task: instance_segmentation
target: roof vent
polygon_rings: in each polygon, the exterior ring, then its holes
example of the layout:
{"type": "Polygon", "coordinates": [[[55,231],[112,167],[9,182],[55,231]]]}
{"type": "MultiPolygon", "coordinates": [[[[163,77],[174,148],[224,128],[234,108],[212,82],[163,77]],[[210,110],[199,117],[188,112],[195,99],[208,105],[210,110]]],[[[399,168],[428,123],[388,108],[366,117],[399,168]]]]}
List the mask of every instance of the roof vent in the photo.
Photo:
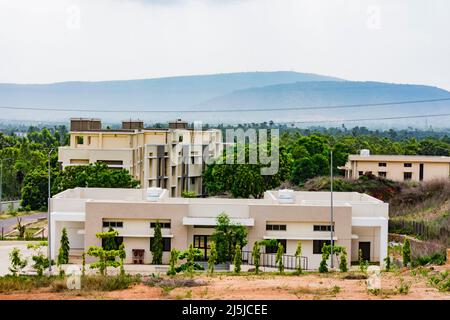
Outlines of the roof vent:
{"type": "Polygon", "coordinates": [[[295,202],[295,198],[294,191],[291,189],[283,189],[278,191],[278,200],[280,204],[291,204],[295,202]]]}
{"type": "Polygon", "coordinates": [[[370,150],[368,149],[361,149],[360,152],[360,156],[366,157],[370,156],[370,150]]]}

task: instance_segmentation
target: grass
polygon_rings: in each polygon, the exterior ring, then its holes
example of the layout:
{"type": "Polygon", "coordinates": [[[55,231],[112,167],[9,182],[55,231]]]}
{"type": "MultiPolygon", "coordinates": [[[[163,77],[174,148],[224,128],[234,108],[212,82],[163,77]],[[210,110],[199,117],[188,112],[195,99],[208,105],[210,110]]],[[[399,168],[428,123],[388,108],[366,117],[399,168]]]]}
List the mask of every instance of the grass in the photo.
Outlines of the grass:
{"type": "Polygon", "coordinates": [[[440,291],[443,292],[449,292],[450,290],[450,270],[446,270],[439,273],[435,274],[429,277],[428,283],[435,287],[440,291]]]}
{"type": "Polygon", "coordinates": [[[29,291],[40,288],[45,287],[50,287],[53,282],[60,277],[48,277],[44,276],[40,277],[36,276],[17,276],[7,275],[0,278],[0,292],[23,291],[29,291]]]}
{"type": "Polygon", "coordinates": [[[330,288],[315,288],[307,286],[308,287],[300,287],[293,289],[290,290],[290,292],[298,297],[300,297],[303,295],[325,296],[336,296],[340,291],[341,293],[341,288],[336,285],[330,288]]]}

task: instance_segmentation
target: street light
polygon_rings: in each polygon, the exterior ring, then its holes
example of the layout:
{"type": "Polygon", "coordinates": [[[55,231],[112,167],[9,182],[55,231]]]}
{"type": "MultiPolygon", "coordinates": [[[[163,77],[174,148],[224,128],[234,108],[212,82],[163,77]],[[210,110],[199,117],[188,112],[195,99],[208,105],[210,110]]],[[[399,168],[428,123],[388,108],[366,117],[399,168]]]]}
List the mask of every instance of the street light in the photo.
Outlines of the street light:
{"type": "Polygon", "coordinates": [[[54,148],[52,148],[48,153],[48,229],[47,233],[48,247],[48,253],[49,269],[50,274],[52,270],[51,263],[52,262],[51,255],[51,155],[54,150],[54,148]]]}
{"type": "Polygon", "coordinates": [[[330,225],[331,239],[330,253],[331,259],[330,265],[332,269],[334,266],[333,258],[334,234],[334,229],[333,208],[333,151],[331,148],[330,153],[330,221],[331,227],[330,225]]]}
{"type": "Polygon", "coordinates": [[[3,179],[3,161],[10,160],[12,160],[12,158],[6,158],[4,159],[0,159],[0,212],[1,210],[2,193],[3,179]]]}

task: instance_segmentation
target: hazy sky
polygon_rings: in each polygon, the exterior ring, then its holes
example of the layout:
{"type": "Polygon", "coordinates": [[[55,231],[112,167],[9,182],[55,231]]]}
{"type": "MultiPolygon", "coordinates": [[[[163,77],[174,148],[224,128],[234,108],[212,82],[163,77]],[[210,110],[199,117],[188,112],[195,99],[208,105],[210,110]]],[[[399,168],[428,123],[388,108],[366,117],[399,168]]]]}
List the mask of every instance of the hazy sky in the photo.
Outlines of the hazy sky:
{"type": "Polygon", "coordinates": [[[179,75],[253,71],[289,70],[330,75],[352,80],[368,80],[435,85],[450,90],[450,0],[341,0],[185,0],[0,0],[0,82],[41,83],[74,80],[103,80],[144,78],[179,75]]]}

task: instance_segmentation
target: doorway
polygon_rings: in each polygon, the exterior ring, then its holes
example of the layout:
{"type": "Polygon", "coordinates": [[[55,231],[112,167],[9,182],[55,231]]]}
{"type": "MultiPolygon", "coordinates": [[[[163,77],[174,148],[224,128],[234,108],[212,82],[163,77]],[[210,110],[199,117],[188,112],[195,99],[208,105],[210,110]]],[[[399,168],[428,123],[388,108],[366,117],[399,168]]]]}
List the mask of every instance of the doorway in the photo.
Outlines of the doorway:
{"type": "Polygon", "coordinates": [[[370,261],[370,242],[359,242],[359,250],[361,250],[362,259],[365,260],[370,261]]]}

